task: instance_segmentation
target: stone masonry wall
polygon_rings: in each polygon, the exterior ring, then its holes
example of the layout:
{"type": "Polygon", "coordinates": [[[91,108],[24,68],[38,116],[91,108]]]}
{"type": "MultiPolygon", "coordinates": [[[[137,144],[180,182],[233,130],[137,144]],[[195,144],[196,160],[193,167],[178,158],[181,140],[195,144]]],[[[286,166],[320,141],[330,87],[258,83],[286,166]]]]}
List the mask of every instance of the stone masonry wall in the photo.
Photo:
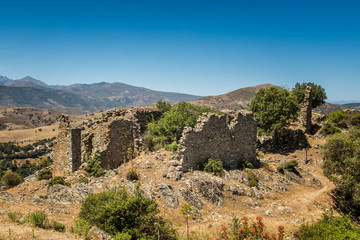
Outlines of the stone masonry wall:
{"type": "Polygon", "coordinates": [[[72,130],[68,116],[62,115],[59,121],[59,132],[56,144],[54,148],[54,167],[53,165],[55,175],[66,175],[74,171],[78,170],[81,164],[81,129],[73,128],[72,130]]]}
{"type": "Polygon", "coordinates": [[[252,113],[243,111],[239,111],[231,113],[227,113],[223,115],[219,115],[212,113],[207,113],[200,117],[195,127],[194,128],[186,127],[178,144],[178,156],[184,169],[195,168],[205,162],[208,158],[212,158],[221,160],[224,166],[230,168],[238,167],[242,160],[250,162],[256,161],[256,155],[254,145],[256,141],[257,131],[257,124],[253,117],[252,113]]]}
{"type": "Polygon", "coordinates": [[[102,168],[109,169],[115,168],[123,163],[135,157],[139,149],[139,145],[137,139],[139,139],[140,127],[135,121],[125,118],[116,118],[109,121],[105,120],[102,122],[98,123],[91,129],[89,134],[84,138],[84,145],[85,155],[89,154],[91,155],[98,153],[100,157],[102,168]]]}
{"type": "Polygon", "coordinates": [[[308,86],[306,90],[305,96],[303,101],[301,104],[301,108],[299,114],[299,120],[301,124],[301,126],[306,133],[310,133],[312,125],[311,118],[312,120],[312,90],[310,86],[308,86]]]}

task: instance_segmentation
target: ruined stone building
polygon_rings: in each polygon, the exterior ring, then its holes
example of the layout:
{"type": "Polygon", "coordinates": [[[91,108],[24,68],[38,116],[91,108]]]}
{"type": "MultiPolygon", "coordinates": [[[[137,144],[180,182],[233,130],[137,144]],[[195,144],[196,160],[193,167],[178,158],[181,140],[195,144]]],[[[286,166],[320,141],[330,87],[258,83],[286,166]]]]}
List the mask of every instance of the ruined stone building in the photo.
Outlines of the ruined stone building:
{"type": "MultiPolygon", "coordinates": [[[[74,171],[78,170],[82,163],[85,162],[90,155],[99,154],[101,165],[104,169],[112,169],[117,167],[127,161],[136,157],[142,148],[142,136],[145,131],[148,121],[153,118],[157,119],[161,117],[161,113],[155,108],[143,107],[141,108],[123,109],[121,108],[107,112],[104,117],[96,120],[94,125],[89,128],[83,135],[83,139],[81,141],[81,130],[71,128],[68,117],[63,116],[60,118],[59,133],[54,151],[54,171],[69,174],[74,171]]],[[[255,161],[256,157],[254,146],[256,140],[257,126],[252,114],[248,112],[239,111],[231,113],[225,113],[221,115],[210,113],[205,114],[199,118],[195,128],[186,127],[178,144],[178,158],[185,170],[203,163],[209,158],[214,158],[223,161],[225,167],[237,167],[242,160],[246,160],[250,162],[255,161]]]]}
{"type": "Polygon", "coordinates": [[[257,136],[257,124],[253,117],[252,113],[244,111],[237,111],[237,112],[220,115],[213,113],[207,113],[200,117],[195,127],[193,128],[188,127],[184,129],[183,133],[178,146],[178,156],[181,161],[182,167],[186,169],[192,168],[196,168],[210,158],[221,160],[226,168],[236,168],[245,160],[249,162],[254,162],[256,159],[256,154],[254,146],[257,136]]]}
{"type": "Polygon", "coordinates": [[[312,125],[311,118],[312,120],[312,88],[309,86],[307,86],[307,87],[303,102],[301,103],[299,115],[299,120],[302,128],[306,133],[310,133],[312,125]]]}

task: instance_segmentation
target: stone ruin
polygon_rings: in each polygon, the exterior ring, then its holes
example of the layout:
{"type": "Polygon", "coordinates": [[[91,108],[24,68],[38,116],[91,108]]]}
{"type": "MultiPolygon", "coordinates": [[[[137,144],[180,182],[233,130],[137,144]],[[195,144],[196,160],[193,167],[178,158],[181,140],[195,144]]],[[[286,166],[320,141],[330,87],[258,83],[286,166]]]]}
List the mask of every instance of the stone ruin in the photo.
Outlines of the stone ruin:
{"type": "Polygon", "coordinates": [[[62,115],[59,120],[59,132],[56,144],[54,148],[54,157],[53,155],[54,163],[54,174],[62,175],[70,173],[74,171],[78,170],[81,164],[81,129],[77,128],[71,128],[69,117],[62,115]]]}
{"type": "MultiPolygon", "coordinates": [[[[60,117],[59,133],[54,151],[54,172],[58,174],[61,172],[64,176],[79,169],[82,163],[86,162],[90,155],[99,154],[101,165],[104,169],[113,169],[130,160],[136,157],[142,149],[143,136],[148,122],[152,118],[157,119],[161,117],[161,112],[154,107],[136,107],[138,108],[125,109],[121,108],[109,111],[103,117],[96,120],[94,124],[83,134],[83,138],[81,141],[81,130],[77,128],[71,128],[68,117],[64,116],[60,117]]],[[[253,163],[256,159],[256,155],[254,147],[256,140],[257,128],[257,124],[251,113],[243,111],[231,112],[220,115],[213,113],[207,113],[201,116],[194,128],[186,127],[178,144],[178,152],[177,157],[183,169],[195,168],[209,158],[218,159],[222,161],[224,166],[229,168],[238,167],[243,160],[253,163]]]]}
{"type": "Polygon", "coordinates": [[[304,99],[302,103],[301,102],[301,107],[299,113],[299,119],[301,126],[305,133],[309,133],[311,132],[312,122],[311,123],[312,115],[312,88],[309,86],[307,86],[307,87],[304,99]]]}
{"type": "Polygon", "coordinates": [[[244,111],[236,111],[238,112],[228,113],[221,115],[213,113],[207,113],[201,116],[194,128],[186,127],[184,130],[178,145],[178,157],[181,162],[181,166],[185,169],[196,168],[210,158],[221,160],[226,168],[238,168],[244,159],[249,162],[254,163],[256,159],[256,154],[254,146],[257,136],[257,124],[253,117],[252,113],[244,111]]]}

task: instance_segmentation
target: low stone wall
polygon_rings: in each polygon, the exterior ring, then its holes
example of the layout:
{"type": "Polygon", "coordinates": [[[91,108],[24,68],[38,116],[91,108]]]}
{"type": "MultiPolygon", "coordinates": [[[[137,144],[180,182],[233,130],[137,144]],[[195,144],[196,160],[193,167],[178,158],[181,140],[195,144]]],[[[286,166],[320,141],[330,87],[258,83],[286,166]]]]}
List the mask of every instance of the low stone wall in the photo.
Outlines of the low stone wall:
{"type": "Polygon", "coordinates": [[[222,161],[224,166],[228,168],[236,168],[244,160],[251,162],[256,161],[256,153],[254,147],[256,141],[257,131],[257,124],[253,117],[252,113],[244,111],[239,111],[231,113],[227,113],[220,115],[213,113],[207,113],[200,117],[195,127],[194,128],[186,127],[178,144],[178,157],[181,162],[183,168],[186,170],[190,168],[196,168],[205,162],[209,158],[217,159],[222,161]]]}

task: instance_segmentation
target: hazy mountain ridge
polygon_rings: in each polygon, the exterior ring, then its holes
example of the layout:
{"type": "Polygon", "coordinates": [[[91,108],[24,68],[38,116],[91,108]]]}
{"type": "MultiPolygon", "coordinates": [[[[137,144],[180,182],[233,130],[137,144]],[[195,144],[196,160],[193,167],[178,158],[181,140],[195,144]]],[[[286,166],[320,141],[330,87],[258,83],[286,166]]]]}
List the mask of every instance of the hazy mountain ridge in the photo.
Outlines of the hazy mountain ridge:
{"type": "Polygon", "coordinates": [[[13,80],[4,76],[0,76],[0,107],[32,107],[42,109],[54,109],[65,112],[72,113],[80,113],[93,112],[118,107],[126,107],[150,105],[156,103],[157,100],[161,98],[174,103],[181,101],[192,101],[201,97],[187,94],[156,91],[141,87],[137,87],[118,82],[114,83],[109,83],[103,82],[91,84],[74,84],[67,86],[56,85],[51,87],[39,80],[30,77],[26,77],[18,80],[13,80]]]}

